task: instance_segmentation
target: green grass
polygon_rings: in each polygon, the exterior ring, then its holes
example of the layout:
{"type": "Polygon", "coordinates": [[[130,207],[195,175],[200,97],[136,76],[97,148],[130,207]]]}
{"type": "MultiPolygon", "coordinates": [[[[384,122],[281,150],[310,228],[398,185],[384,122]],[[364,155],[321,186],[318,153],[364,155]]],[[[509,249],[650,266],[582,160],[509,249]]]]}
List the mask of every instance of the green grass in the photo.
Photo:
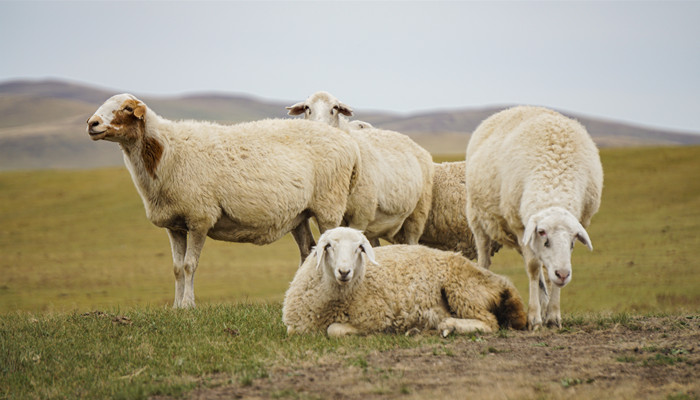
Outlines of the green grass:
{"type": "Polygon", "coordinates": [[[402,335],[379,335],[341,339],[333,339],[320,334],[288,337],[281,321],[281,304],[243,303],[234,305],[204,306],[188,310],[174,310],[168,307],[133,309],[125,312],[119,311],[79,313],[10,313],[0,318],[0,398],[143,398],[154,394],[179,395],[199,385],[220,385],[236,380],[244,386],[267,376],[274,365],[292,366],[311,361],[328,354],[347,354],[348,364],[367,369],[366,353],[440,342],[439,337],[409,338],[402,335]]]}
{"type": "MultiPolygon", "coordinates": [[[[84,311],[109,307],[162,306],[172,304],[174,287],[169,243],[165,231],[150,224],[128,173],[123,167],[85,171],[28,171],[0,172],[0,314],[15,311],[84,311]]],[[[700,147],[673,147],[669,148],[603,149],[601,155],[605,172],[605,183],[602,206],[588,230],[595,248],[592,253],[579,244],[573,254],[573,281],[562,292],[562,312],[636,312],[694,310],[700,309],[700,274],[696,274],[700,263],[700,182],[700,147]]],[[[298,266],[298,251],[290,234],[275,243],[264,247],[207,240],[196,277],[196,296],[199,305],[241,301],[280,301],[298,266]]],[[[526,276],[521,259],[515,250],[503,249],[494,257],[492,270],[510,277],[525,296],[527,292],[526,276]]],[[[436,161],[455,160],[460,157],[438,157],[436,161]]]]}

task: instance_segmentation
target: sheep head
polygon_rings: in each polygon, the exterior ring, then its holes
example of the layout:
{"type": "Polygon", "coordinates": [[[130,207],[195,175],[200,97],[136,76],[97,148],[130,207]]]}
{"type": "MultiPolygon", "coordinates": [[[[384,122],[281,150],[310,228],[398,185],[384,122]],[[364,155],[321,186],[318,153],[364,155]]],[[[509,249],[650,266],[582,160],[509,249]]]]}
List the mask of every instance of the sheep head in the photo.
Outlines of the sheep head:
{"type": "Polygon", "coordinates": [[[362,279],[364,272],[367,263],[376,264],[374,252],[369,242],[362,232],[353,228],[339,227],[326,231],[319,239],[318,245],[314,248],[317,262],[316,269],[323,268],[323,273],[330,277],[340,286],[347,286],[362,279]]]}
{"type": "Polygon", "coordinates": [[[304,118],[310,120],[323,122],[334,127],[339,127],[340,123],[339,121],[340,115],[353,116],[353,110],[348,106],[344,104],[329,93],[324,91],[320,91],[313,94],[303,102],[297,103],[286,108],[288,110],[288,115],[294,116],[304,114],[304,118]]]}
{"type": "Polygon", "coordinates": [[[105,140],[119,142],[127,142],[135,140],[143,136],[147,108],[145,104],[132,95],[128,94],[121,94],[113,96],[109,99],[101,106],[97,110],[87,121],[87,132],[93,140],[105,140]]]}
{"type": "Polygon", "coordinates": [[[577,219],[566,209],[559,207],[551,207],[540,211],[529,218],[523,236],[523,246],[528,246],[538,258],[547,268],[550,281],[562,288],[572,280],[571,254],[576,240],[582,241],[592,252],[593,248],[587,232],[577,219]]]}

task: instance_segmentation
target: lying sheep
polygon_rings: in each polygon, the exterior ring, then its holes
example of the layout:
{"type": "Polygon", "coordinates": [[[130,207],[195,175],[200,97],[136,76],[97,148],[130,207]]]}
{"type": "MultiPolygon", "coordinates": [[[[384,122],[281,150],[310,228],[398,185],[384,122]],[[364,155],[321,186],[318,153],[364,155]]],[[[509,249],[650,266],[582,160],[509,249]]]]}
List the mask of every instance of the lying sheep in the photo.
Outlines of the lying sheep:
{"type": "MultiPolygon", "coordinates": [[[[443,250],[460,252],[469,259],[474,261],[477,257],[477,253],[472,232],[469,228],[466,216],[466,204],[465,162],[450,162],[436,163],[433,181],[433,189],[431,207],[419,244],[443,250]]],[[[492,256],[502,247],[498,242],[493,242],[489,252],[492,256]]]]}
{"type": "Polygon", "coordinates": [[[432,249],[418,245],[394,245],[373,249],[364,235],[355,229],[342,227],[327,231],[321,236],[315,249],[298,270],[285,296],[283,307],[283,318],[288,334],[326,332],[330,336],[379,332],[398,333],[437,328],[443,337],[451,333],[492,332],[500,327],[526,328],[526,316],[523,303],[515,288],[506,278],[477,267],[459,254],[432,249]]]}
{"type": "Polygon", "coordinates": [[[355,215],[359,219],[372,221],[365,227],[349,224],[349,226],[362,229],[375,246],[379,244],[378,239],[382,238],[395,243],[417,244],[429,213],[432,194],[433,164],[431,155],[407,136],[396,132],[372,128],[368,126],[361,129],[351,129],[351,125],[340,116],[352,116],[352,110],[327,92],[317,92],[303,102],[287,107],[290,115],[304,114],[305,118],[326,123],[330,126],[343,128],[355,139],[359,146],[364,171],[358,178],[358,188],[348,201],[348,215],[355,215]],[[377,206],[368,209],[355,208],[354,204],[365,204],[369,200],[377,206]]]}
{"type": "Polygon", "coordinates": [[[314,244],[307,218],[315,217],[322,232],[337,226],[343,221],[348,197],[355,184],[355,176],[360,173],[359,150],[355,141],[343,132],[319,123],[299,120],[267,120],[228,126],[205,122],[187,121],[174,122],[161,117],[132,95],[123,93],[107,100],[87,122],[89,135],[94,140],[117,141],[124,154],[124,160],[144,204],[147,217],[153,224],[167,229],[172,249],[176,286],[174,307],[195,306],[193,278],[206,237],[233,242],[248,242],[260,245],[271,243],[291,231],[299,246],[303,262],[314,244]]]}
{"type": "Polygon", "coordinates": [[[479,266],[488,268],[490,264],[489,247],[493,240],[517,249],[522,254],[530,280],[528,321],[530,329],[538,329],[544,323],[561,327],[560,290],[572,279],[571,256],[575,240],[579,240],[592,251],[592,244],[586,229],[600,205],[603,182],[603,172],[597,148],[589,135],[581,124],[554,111],[537,107],[519,106],[500,112],[484,120],[472,135],[466,151],[467,213],[470,228],[474,234],[477,246],[479,266]],[[549,279],[553,285],[549,294],[542,282],[543,266],[547,269],[549,279]]]}

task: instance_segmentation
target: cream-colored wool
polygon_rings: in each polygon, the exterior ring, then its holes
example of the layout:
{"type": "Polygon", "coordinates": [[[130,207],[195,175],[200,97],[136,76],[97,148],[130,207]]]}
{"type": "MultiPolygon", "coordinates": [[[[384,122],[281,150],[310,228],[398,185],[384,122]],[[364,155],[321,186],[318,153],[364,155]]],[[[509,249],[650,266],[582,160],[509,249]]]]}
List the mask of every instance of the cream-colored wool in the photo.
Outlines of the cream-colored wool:
{"type": "MultiPolygon", "coordinates": [[[[477,252],[472,232],[469,228],[466,216],[466,206],[465,161],[460,162],[444,162],[435,164],[431,208],[419,243],[426,246],[443,250],[460,252],[470,260],[476,260],[477,252]]],[[[497,242],[493,242],[490,254],[495,254],[502,246],[497,242]]]]}
{"type": "Polygon", "coordinates": [[[588,133],[581,124],[554,111],[539,107],[519,106],[497,113],[483,121],[472,135],[466,151],[467,217],[477,245],[479,266],[486,268],[491,264],[488,250],[493,240],[517,249],[523,256],[530,280],[528,321],[531,329],[538,329],[544,321],[548,325],[561,326],[560,303],[560,289],[571,280],[571,253],[576,238],[592,249],[592,244],[585,229],[600,206],[603,181],[603,172],[597,148],[588,133]],[[544,264],[551,282],[551,294],[547,294],[542,283],[544,264]]]}
{"type": "Polygon", "coordinates": [[[300,120],[267,120],[231,125],[192,121],[171,121],[161,117],[132,95],[122,93],[107,100],[88,121],[88,132],[94,141],[102,139],[117,142],[123,151],[125,163],[144,204],[147,218],[155,225],[167,229],[171,243],[176,281],[175,307],[195,306],[193,278],[206,236],[219,240],[263,244],[271,243],[291,231],[298,243],[303,261],[314,244],[307,218],[315,217],[322,231],[338,226],[344,218],[347,200],[355,184],[355,176],[360,173],[359,150],[355,141],[344,132],[320,123],[300,120]]]}
{"type": "Polygon", "coordinates": [[[305,118],[327,123],[332,126],[344,128],[358,143],[362,162],[362,173],[358,177],[358,188],[351,196],[348,202],[348,214],[359,221],[371,220],[365,227],[349,219],[348,226],[363,230],[368,238],[377,244],[380,237],[394,243],[417,244],[425,225],[430,208],[434,168],[431,154],[407,136],[397,132],[378,129],[368,126],[361,129],[351,128],[341,115],[352,116],[352,109],[338,100],[327,92],[317,92],[304,101],[288,107],[290,115],[298,115],[303,113],[305,118]],[[364,208],[368,202],[375,203],[374,207],[364,208]]]}
{"type": "Polygon", "coordinates": [[[283,320],[289,334],[301,333],[326,332],[331,336],[380,332],[403,333],[416,329],[423,330],[438,329],[444,337],[451,333],[467,333],[477,330],[488,332],[496,331],[500,326],[524,329],[526,325],[524,306],[515,288],[506,278],[477,267],[459,254],[432,249],[418,245],[391,245],[373,249],[360,231],[342,227],[327,231],[321,237],[315,249],[298,270],[285,296],[283,307],[283,320]]]}

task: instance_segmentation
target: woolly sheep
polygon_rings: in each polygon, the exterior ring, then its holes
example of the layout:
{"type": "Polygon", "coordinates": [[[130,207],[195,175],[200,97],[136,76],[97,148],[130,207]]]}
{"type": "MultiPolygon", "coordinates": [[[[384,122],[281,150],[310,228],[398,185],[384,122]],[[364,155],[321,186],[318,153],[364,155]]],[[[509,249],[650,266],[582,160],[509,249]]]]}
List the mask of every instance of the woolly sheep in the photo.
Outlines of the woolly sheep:
{"type": "MultiPolygon", "coordinates": [[[[473,235],[469,228],[466,216],[466,202],[465,161],[458,162],[446,162],[434,164],[434,175],[431,208],[419,243],[426,246],[444,250],[461,252],[467,259],[474,260],[478,257],[473,235]]],[[[497,242],[493,242],[490,251],[491,255],[495,254],[502,246],[497,242]]]]}
{"type": "Polygon", "coordinates": [[[359,150],[355,141],[343,132],[315,122],[299,120],[266,120],[229,126],[193,121],[171,121],[161,117],[131,94],[120,94],[108,99],[88,120],[88,133],[92,139],[117,142],[123,151],[125,164],[143,201],[147,217],[154,225],[167,229],[171,245],[176,283],[174,307],[195,306],[193,278],[206,237],[230,242],[248,242],[260,245],[271,243],[291,230],[299,246],[303,262],[314,244],[307,218],[315,217],[322,232],[339,225],[343,221],[348,197],[359,171],[359,150]]]}
{"type": "Polygon", "coordinates": [[[475,331],[492,332],[501,326],[523,329],[527,326],[524,305],[515,288],[506,278],[477,267],[461,255],[416,245],[393,245],[373,249],[366,238],[360,231],[351,228],[341,227],[327,231],[320,237],[318,245],[298,270],[286,293],[283,306],[283,320],[289,334],[325,332],[330,336],[379,332],[397,333],[421,330],[438,329],[442,337],[453,333],[467,333],[475,331]]]}
{"type": "Polygon", "coordinates": [[[348,201],[348,214],[353,215],[357,214],[358,219],[372,221],[365,227],[350,224],[351,227],[362,229],[375,245],[379,244],[378,237],[396,243],[417,244],[425,225],[430,208],[434,168],[431,155],[407,136],[397,132],[373,128],[369,126],[359,129],[350,129],[346,121],[342,123],[341,115],[352,116],[352,109],[327,92],[317,92],[310,96],[307,100],[288,107],[290,116],[304,113],[304,118],[327,123],[334,127],[341,126],[355,139],[359,147],[363,166],[362,173],[358,178],[358,188],[348,201]],[[357,204],[366,204],[368,199],[377,206],[366,210],[353,206],[357,204]]]}
{"type": "Polygon", "coordinates": [[[467,219],[476,241],[479,266],[488,268],[491,262],[487,249],[494,240],[517,249],[522,254],[529,277],[529,302],[528,321],[530,329],[539,329],[543,324],[561,327],[560,290],[572,279],[571,256],[575,240],[579,240],[592,251],[592,244],[586,229],[600,205],[603,182],[603,172],[597,148],[584,127],[577,122],[551,110],[539,107],[519,106],[498,113],[484,120],[473,133],[466,151],[467,219]],[[544,276],[541,268],[546,268],[551,285],[549,294],[542,280],[544,276]]]}

